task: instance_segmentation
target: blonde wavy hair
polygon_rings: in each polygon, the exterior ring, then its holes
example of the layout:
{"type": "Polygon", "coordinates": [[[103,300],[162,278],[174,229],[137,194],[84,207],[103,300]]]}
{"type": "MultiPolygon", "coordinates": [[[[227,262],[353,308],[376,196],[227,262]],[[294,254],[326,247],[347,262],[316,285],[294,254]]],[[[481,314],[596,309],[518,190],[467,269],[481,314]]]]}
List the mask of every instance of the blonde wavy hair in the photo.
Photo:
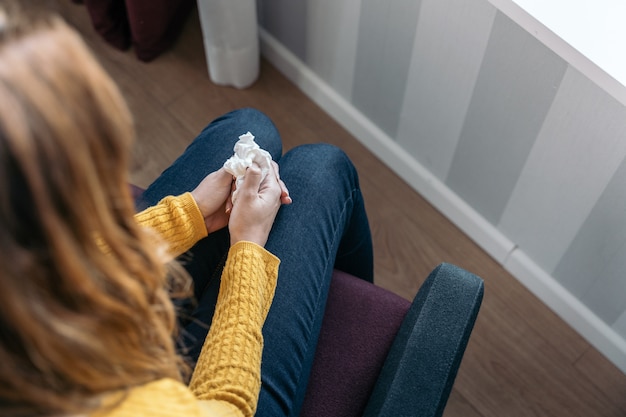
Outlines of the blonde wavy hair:
{"type": "Polygon", "coordinates": [[[130,113],[116,86],[99,65],[77,33],[59,18],[52,16],[31,17],[5,9],[0,11],[0,362],[0,415],[24,416],[81,413],[100,406],[99,401],[105,393],[119,391],[163,377],[182,379],[181,372],[186,370],[174,347],[175,312],[169,297],[167,269],[148,236],[133,220],[134,209],[128,186],[127,166],[134,134],[130,113]]]}

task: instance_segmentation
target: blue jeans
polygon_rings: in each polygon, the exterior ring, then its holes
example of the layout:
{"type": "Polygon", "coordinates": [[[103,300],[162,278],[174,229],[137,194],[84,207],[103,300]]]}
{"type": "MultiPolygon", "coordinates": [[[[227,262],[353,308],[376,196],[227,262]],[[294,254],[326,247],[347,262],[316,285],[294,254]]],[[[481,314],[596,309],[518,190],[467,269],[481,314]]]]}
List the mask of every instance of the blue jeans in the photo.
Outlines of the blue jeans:
{"type": "MultiPolygon", "coordinates": [[[[153,205],[166,195],[176,195],[193,189],[207,174],[220,168],[225,160],[231,156],[238,136],[250,131],[259,145],[271,153],[273,159],[279,163],[281,178],[288,188],[294,203],[280,208],[265,248],[281,259],[276,294],[263,329],[265,343],[262,364],[262,384],[257,416],[298,416],[303,400],[320,330],[333,268],[337,268],[371,282],[373,278],[373,263],[371,235],[355,168],[347,156],[336,146],[321,144],[299,146],[282,155],[282,144],[276,127],[263,113],[252,109],[243,109],[226,114],[208,125],[177,160],[155,180],[136,202],[138,210],[153,205]]],[[[229,245],[228,230],[223,228],[200,241],[180,259],[194,279],[196,304],[190,313],[192,320],[184,320],[183,336],[187,356],[194,362],[197,358],[211,322],[219,289],[219,280],[229,245]]]]}

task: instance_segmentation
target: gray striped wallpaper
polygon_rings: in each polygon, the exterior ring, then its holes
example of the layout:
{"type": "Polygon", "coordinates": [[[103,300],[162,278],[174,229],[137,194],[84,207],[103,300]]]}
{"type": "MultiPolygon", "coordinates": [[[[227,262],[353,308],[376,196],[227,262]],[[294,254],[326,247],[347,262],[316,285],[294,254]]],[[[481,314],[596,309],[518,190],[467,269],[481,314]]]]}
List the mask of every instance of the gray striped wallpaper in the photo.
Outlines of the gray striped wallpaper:
{"type": "Polygon", "coordinates": [[[540,267],[626,340],[626,109],[623,105],[485,0],[259,0],[259,16],[262,27],[301,60],[311,70],[528,255],[540,267]]]}

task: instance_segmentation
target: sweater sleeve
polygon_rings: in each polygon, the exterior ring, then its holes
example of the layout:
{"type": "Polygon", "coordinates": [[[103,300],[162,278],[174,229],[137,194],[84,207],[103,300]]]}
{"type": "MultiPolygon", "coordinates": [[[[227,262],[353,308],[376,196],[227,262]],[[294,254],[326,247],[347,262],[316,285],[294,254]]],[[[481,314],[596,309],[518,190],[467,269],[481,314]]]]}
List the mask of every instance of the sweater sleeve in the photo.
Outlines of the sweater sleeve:
{"type": "Polygon", "coordinates": [[[176,257],[187,251],[198,241],[207,235],[207,231],[203,216],[194,199],[191,193],[186,193],[179,196],[169,196],[164,198],[156,205],[136,214],[135,219],[141,225],[152,229],[158,233],[161,237],[167,243],[170,254],[176,257]]]}
{"type": "Polygon", "coordinates": [[[243,416],[253,416],[256,409],[260,387],[260,370],[263,342],[261,330],[272,301],[277,279],[279,259],[261,247],[251,242],[239,242],[231,247],[222,275],[220,290],[213,321],[190,382],[190,388],[197,398],[208,403],[224,403],[239,410],[243,416]]]}

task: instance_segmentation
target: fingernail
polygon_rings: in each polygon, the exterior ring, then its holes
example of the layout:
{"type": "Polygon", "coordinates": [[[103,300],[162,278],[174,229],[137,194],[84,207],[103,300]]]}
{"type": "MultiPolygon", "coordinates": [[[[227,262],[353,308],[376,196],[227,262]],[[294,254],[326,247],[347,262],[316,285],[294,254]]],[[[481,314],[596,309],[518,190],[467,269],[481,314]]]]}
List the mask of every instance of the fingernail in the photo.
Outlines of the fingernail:
{"type": "Polygon", "coordinates": [[[231,212],[232,208],[233,207],[228,207],[225,209],[225,213],[228,214],[231,212]]]}

